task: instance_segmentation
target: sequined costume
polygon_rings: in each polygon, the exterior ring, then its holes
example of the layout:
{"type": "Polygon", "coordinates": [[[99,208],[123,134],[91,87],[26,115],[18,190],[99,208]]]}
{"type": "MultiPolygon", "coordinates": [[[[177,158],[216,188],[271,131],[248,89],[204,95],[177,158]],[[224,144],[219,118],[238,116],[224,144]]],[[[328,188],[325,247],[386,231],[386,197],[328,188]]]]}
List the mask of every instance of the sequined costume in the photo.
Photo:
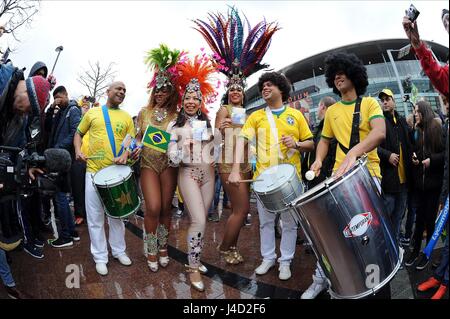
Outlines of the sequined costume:
{"type": "MultiPolygon", "coordinates": [[[[176,114],[167,114],[163,113],[163,115],[155,114],[154,110],[145,107],[142,108],[138,117],[138,125],[141,131],[145,131],[148,125],[167,131],[168,124],[176,118],[176,114]]],[[[153,170],[158,174],[161,174],[168,166],[168,161],[167,154],[160,152],[148,147],[144,146],[142,150],[141,157],[141,168],[149,168],[153,170]]]]}
{"type": "MultiPolygon", "coordinates": [[[[222,135],[221,152],[220,161],[218,165],[219,173],[231,173],[235,155],[236,141],[236,137],[239,136],[240,130],[242,126],[232,124],[232,133],[231,130],[227,131],[233,134],[227,134],[226,130],[222,135]]],[[[245,145],[244,156],[243,161],[240,166],[240,173],[247,173],[252,171],[251,165],[248,158],[248,146],[246,141],[245,145]]],[[[223,105],[222,108],[226,108],[228,113],[227,118],[231,118],[232,109],[232,105],[223,105]]]]}
{"type": "Polygon", "coordinates": [[[201,145],[195,145],[188,150],[189,146],[184,145],[186,140],[191,137],[191,129],[189,121],[186,122],[183,128],[173,128],[171,134],[171,141],[168,152],[172,154],[178,154],[182,159],[179,165],[178,180],[178,187],[191,218],[191,223],[188,232],[188,256],[189,266],[195,268],[199,267],[208,210],[212,202],[214,194],[214,168],[211,164],[213,155],[208,151],[208,146],[212,146],[212,142],[193,142],[196,143],[201,143],[201,145]]]}

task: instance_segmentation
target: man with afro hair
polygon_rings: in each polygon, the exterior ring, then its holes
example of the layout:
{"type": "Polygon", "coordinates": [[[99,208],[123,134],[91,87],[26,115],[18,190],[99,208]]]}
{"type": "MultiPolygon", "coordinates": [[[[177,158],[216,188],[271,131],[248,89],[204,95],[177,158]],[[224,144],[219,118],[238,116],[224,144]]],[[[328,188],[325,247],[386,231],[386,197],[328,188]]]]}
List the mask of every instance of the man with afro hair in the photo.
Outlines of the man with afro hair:
{"type": "MultiPolygon", "coordinates": [[[[244,139],[251,141],[256,137],[257,145],[257,157],[256,170],[253,177],[255,180],[264,170],[282,163],[289,163],[295,166],[299,177],[301,177],[301,152],[309,152],[314,150],[313,136],[303,115],[300,111],[286,105],[291,87],[290,83],[284,75],[276,72],[263,73],[259,80],[258,86],[263,98],[267,104],[267,107],[254,112],[249,116],[242,129],[236,144],[236,158],[228,181],[233,185],[238,185],[242,178],[239,171],[244,151],[244,139]]],[[[258,275],[265,275],[277,262],[275,232],[275,221],[276,215],[267,211],[258,200],[257,205],[260,222],[260,235],[261,253],[263,260],[261,264],[254,272],[258,275]]],[[[279,265],[279,280],[287,280],[291,277],[290,264],[294,256],[297,236],[297,225],[290,213],[280,214],[282,222],[282,230],[280,248],[281,255],[278,259],[279,265]]]]}
{"type": "MultiPolygon", "coordinates": [[[[330,142],[333,138],[337,140],[336,157],[333,169],[335,177],[340,176],[350,170],[358,158],[364,154],[368,154],[368,168],[372,177],[376,180],[378,186],[381,178],[379,159],[376,148],[385,138],[385,122],[382,110],[377,100],[371,97],[362,97],[368,85],[368,79],[366,69],[360,59],[353,54],[337,53],[328,56],[325,60],[326,69],[325,76],[328,86],[342,99],[329,107],[325,115],[324,124],[321,137],[316,150],[316,158],[310,169],[319,177],[322,164],[329,150],[330,142]],[[353,123],[355,125],[354,134],[352,134],[353,123]]],[[[318,263],[313,278],[313,284],[302,294],[301,299],[313,299],[322,291],[327,288],[326,275],[318,263]]],[[[390,298],[390,288],[388,284],[377,294],[376,298],[390,298]]]]}
{"type": "Polygon", "coordinates": [[[382,110],[376,99],[371,97],[362,97],[368,85],[367,71],[360,59],[353,54],[338,53],[329,55],[325,60],[326,67],[325,74],[327,85],[342,99],[335,104],[329,107],[325,116],[325,121],[321,138],[316,151],[316,160],[310,167],[318,177],[324,159],[328,152],[329,142],[332,138],[336,138],[338,142],[335,165],[333,169],[337,177],[349,171],[358,158],[364,154],[368,153],[368,167],[373,177],[381,178],[379,160],[376,149],[379,144],[385,139],[385,123],[382,110]],[[360,98],[359,129],[359,137],[354,145],[350,145],[354,111],[358,98],[360,98]]]}

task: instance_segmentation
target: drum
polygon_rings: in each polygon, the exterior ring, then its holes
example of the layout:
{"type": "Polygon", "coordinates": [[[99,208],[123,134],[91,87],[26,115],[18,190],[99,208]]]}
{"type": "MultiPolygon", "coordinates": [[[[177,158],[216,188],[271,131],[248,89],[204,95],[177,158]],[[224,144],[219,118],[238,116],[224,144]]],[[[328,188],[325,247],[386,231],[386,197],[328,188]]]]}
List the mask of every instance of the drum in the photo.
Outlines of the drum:
{"type": "Polygon", "coordinates": [[[403,256],[403,250],[399,246],[393,232],[390,220],[386,214],[384,204],[375,183],[367,168],[367,157],[357,161],[350,171],[338,178],[330,178],[306,192],[291,203],[295,217],[299,219],[300,224],[313,249],[320,264],[330,284],[330,295],[335,298],[362,298],[375,293],[393,278],[400,266],[403,256]]]}
{"type": "Polygon", "coordinates": [[[262,172],[255,181],[253,185],[253,189],[257,197],[268,212],[275,213],[283,213],[290,210],[289,204],[303,193],[304,187],[296,171],[295,167],[291,164],[282,164],[270,167],[262,172]]]}
{"type": "Polygon", "coordinates": [[[139,209],[141,200],[140,199],[136,187],[136,183],[131,168],[125,165],[112,165],[98,171],[93,178],[93,182],[94,186],[97,191],[100,198],[106,214],[110,217],[115,218],[125,218],[134,213],[139,209]]]}

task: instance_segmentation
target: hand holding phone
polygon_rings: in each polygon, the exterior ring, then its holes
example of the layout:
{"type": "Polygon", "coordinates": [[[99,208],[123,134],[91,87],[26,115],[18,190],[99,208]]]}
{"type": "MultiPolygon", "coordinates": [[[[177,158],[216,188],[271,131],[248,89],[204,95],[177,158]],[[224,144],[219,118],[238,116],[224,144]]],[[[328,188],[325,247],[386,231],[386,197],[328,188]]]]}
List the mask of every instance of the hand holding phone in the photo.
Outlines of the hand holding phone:
{"type": "Polygon", "coordinates": [[[405,11],[406,16],[408,17],[411,22],[415,22],[420,13],[415,7],[412,3],[409,8],[406,10],[405,11]]]}

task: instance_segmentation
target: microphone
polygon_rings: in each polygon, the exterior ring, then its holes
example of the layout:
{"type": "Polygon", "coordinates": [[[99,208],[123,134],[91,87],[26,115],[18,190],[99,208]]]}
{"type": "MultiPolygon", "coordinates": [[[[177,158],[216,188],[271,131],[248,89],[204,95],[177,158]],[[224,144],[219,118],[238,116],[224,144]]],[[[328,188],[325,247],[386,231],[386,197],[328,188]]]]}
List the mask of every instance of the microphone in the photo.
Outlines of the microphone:
{"type": "Polygon", "coordinates": [[[72,159],[70,153],[64,149],[59,149],[51,148],[44,151],[45,163],[46,168],[51,172],[60,172],[65,173],[69,171],[71,166],[72,159]]]}

